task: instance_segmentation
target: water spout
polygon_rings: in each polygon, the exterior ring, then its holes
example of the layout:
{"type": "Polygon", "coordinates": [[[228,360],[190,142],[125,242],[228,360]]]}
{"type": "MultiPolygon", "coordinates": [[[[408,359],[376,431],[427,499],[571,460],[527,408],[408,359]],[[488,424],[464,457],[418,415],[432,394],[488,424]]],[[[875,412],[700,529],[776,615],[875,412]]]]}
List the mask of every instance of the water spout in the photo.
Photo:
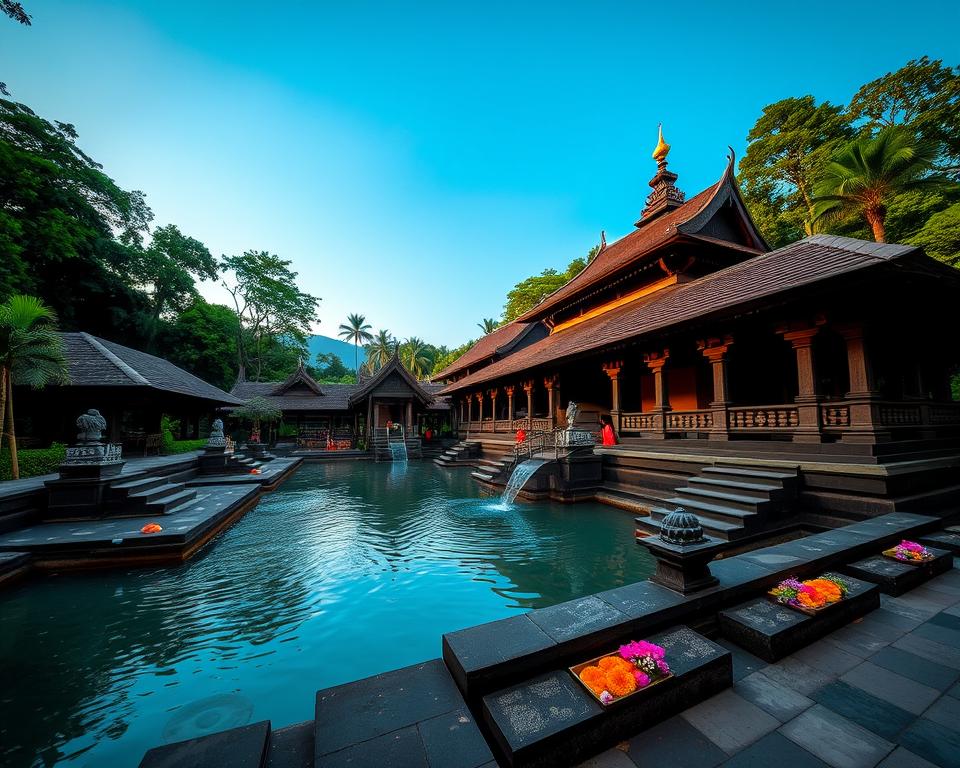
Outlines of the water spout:
{"type": "Polygon", "coordinates": [[[509,505],[513,503],[519,492],[536,471],[547,462],[542,459],[528,459],[515,467],[501,497],[501,505],[509,505]]]}

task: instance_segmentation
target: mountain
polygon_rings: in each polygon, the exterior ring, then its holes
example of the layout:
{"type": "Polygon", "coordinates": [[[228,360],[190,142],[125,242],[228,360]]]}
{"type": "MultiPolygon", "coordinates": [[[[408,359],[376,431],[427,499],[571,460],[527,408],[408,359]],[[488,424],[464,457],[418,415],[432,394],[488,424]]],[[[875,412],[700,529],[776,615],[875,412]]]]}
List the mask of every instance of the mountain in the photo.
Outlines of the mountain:
{"type": "MultiPolygon", "coordinates": [[[[354,345],[341,340],[321,335],[313,335],[308,338],[308,346],[310,358],[310,364],[315,364],[316,355],[333,353],[338,356],[344,365],[352,371],[354,370],[354,345]]],[[[365,360],[365,354],[361,345],[359,352],[359,359],[361,363],[365,360]]]]}

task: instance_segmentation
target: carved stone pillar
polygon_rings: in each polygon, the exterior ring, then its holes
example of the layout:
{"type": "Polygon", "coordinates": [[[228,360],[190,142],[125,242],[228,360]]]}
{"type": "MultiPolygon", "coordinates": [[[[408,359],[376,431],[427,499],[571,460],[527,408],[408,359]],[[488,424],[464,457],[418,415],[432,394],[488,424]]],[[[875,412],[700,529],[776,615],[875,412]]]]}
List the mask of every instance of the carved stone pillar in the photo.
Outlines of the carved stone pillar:
{"type": "Polygon", "coordinates": [[[789,327],[778,329],[785,340],[790,342],[796,354],[798,394],[795,399],[798,415],[798,424],[793,433],[793,440],[799,442],[821,442],[819,401],[813,349],[813,339],[819,331],[821,323],[804,327],[789,327]]]}
{"type": "Polygon", "coordinates": [[[709,404],[712,411],[713,425],[708,438],[718,440],[729,440],[728,411],[730,403],[727,361],[729,348],[733,343],[733,338],[728,335],[721,339],[717,338],[706,339],[697,342],[698,348],[711,365],[712,377],[712,398],[709,404]]]}
{"type": "Polygon", "coordinates": [[[510,423],[510,428],[512,428],[514,417],[514,396],[515,388],[512,384],[504,387],[505,392],[507,395],[508,401],[507,418],[510,423]]]}
{"type": "Polygon", "coordinates": [[[667,429],[667,414],[671,409],[669,398],[667,375],[664,369],[669,358],[669,348],[659,352],[651,353],[644,355],[644,361],[654,377],[654,384],[655,404],[653,410],[658,421],[656,430],[650,436],[662,439],[666,437],[667,429]]]}
{"type": "Polygon", "coordinates": [[[556,398],[558,386],[558,376],[555,374],[544,378],[544,385],[548,393],[548,414],[550,421],[551,427],[556,427],[556,398]]]}
{"type": "Polygon", "coordinates": [[[611,382],[611,419],[615,433],[619,435],[620,429],[620,417],[621,409],[619,379],[621,369],[623,364],[622,361],[613,361],[603,364],[603,369],[608,376],[611,382]]]}
{"type": "Polygon", "coordinates": [[[532,426],[533,410],[533,394],[534,382],[532,379],[521,383],[526,394],[527,402],[527,427],[529,430],[532,426]]]}

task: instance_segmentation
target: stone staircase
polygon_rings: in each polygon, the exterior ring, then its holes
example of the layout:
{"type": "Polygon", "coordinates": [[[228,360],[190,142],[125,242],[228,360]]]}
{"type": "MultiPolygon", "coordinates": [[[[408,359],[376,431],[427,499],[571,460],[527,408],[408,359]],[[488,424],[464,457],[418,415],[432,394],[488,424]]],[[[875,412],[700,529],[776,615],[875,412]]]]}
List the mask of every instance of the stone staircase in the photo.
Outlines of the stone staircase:
{"type": "Polygon", "coordinates": [[[187,488],[185,482],[177,482],[166,476],[150,476],[141,478],[112,483],[110,487],[110,495],[109,504],[114,516],[138,516],[169,515],[190,504],[197,497],[197,491],[192,488],[187,488]]]}
{"type": "Polygon", "coordinates": [[[514,464],[514,462],[507,461],[505,456],[503,460],[481,458],[475,461],[476,471],[470,473],[472,477],[483,482],[504,485],[509,478],[510,471],[514,464]]]}
{"type": "Polygon", "coordinates": [[[479,454],[481,446],[480,441],[470,441],[462,440],[452,447],[447,449],[441,453],[441,455],[433,459],[435,464],[442,467],[471,466],[476,462],[476,458],[479,454]]]}
{"type": "Polygon", "coordinates": [[[797,470],[771,469],[747,466],[718,464],[705,467],[696,475],[689,478],[686,485],[677,489],[673,496],[664,499],[662,506],[652,506],[649,517],[637,517],[638,535],[659,533],[661,520],[678,506],[697,516],[707,535],[730,541],[752,536],[777,527],[777,523],[798,496],[799,476],[797,470]]]}

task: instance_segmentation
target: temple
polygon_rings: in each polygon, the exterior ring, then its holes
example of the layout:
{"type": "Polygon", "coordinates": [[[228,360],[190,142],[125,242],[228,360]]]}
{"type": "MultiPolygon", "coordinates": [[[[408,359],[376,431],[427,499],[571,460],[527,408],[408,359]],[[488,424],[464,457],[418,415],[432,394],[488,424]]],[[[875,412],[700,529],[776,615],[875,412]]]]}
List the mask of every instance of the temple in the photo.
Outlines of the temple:
{"type": "MultiPolygon", "coordinates": [[[[950,380],[960,361],[960,350],[942,339],[939,330],[951,327],[952,299],[960,282],[960,273],[912,247],[817,234],[771,252],[751,219],[735,180],[733,152],[718,182],[687,200],[676,184],[678,177],[667,168],[668,147],[661,134],[654,155],[658,167],[635,231],[601,249],[583,271],[520,317],[486,336],[434,379],[445,383],[461,433],[491,450],[510,443],[518,429],[536,433],[563,427],[566,407],[572,399],[595,420],[609,415],[620,445],[604,450],[603,479],[608,493],[633,495],[648,506],[674,498],[678,488],[709,466],[725,463],[802,473],[797,507],[832,516],[875,514],[925,499],[928,504],[942,502],[960,488],[953,479],[960,463],[960,403],[952,401],[950,380]]],[[[699,496],[704,525],[720,522],[731,499],[699,496]]]]}

